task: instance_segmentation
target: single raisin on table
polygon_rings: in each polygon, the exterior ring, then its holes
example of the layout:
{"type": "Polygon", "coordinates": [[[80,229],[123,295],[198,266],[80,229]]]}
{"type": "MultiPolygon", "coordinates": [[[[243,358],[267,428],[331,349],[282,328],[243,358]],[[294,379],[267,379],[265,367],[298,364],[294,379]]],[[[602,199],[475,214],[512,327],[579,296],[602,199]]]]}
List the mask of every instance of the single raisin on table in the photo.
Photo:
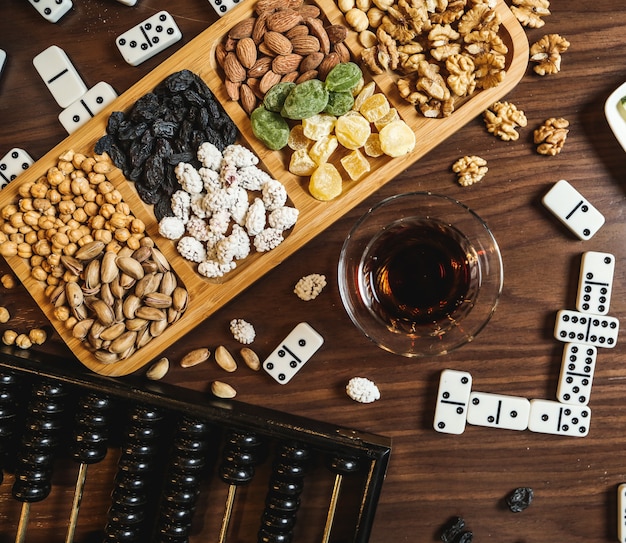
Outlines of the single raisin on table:
{"type": "Polygon", "coordinates": [[[443,543],[453,543],[457,537],[464,530],[465,526],[465,522],[463,518],[459,516],[452,517],[444,526],[440,538],[443,543]]]}
{"type": "Polygon", "coordinates": [[[513,513],[520,512],[527,508],[531,503],[534,497],[534,493],[531,487],[519,487],[512,491],[506,498],[506,504],[513,513]]]}

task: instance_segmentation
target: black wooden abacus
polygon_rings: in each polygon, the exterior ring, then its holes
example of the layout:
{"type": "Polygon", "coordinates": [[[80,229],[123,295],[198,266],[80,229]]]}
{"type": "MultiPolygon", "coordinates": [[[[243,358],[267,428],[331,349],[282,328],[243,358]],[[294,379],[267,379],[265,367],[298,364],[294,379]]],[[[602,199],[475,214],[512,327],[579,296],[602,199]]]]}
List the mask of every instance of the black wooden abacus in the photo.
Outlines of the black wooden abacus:
{"type": "MultiPolygon", "coordinates": [[[[137,377],[114,379],[92,374],[74,362],[48,357],[39,361],[34,354],[0,346],[0,469],[16,479],[11,494],[23,505],[14,541],[26,541],[31,503],[45,500],[50,492],[53,470],[59,456],[65,454],[78,466],[65,543],[119,542],[124,543],[183,543],[197,541],[284,543],[299,541],[367,543],[391,449],[389,438],[228,400],[210,400],[205,394],[137,377]],[[74,537],[82,521],[79,513],[89,466],[96,470],[108,454],[118,455],[106,520],[99,536],[90,535],[88,542],[74,537]],[[323,511],[318,504],[307,507],[312,495],[329,497],[323,511]],[[335,527],[336,512],[341,509],[341,527],[335,527]]],[[[0,527],[0,540],[7,534],[0,527]]]]}

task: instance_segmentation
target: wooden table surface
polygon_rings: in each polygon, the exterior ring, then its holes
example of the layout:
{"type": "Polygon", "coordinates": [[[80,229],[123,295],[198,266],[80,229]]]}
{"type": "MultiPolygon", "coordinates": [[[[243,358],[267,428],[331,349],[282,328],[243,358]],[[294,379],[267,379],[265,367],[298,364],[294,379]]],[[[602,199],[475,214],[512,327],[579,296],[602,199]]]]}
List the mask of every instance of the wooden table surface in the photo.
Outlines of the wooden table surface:
{"type": "MultiPolygon", "coordinates": [[[[575,438],[470,426],[457,437],[433,431],[432,425],[439,375],[444,367],[471,372],[474,390],[535,398],[555,399],[563,345],[551,337],[556,310],[574,307],[581,253],[590,250],[612,252],[617,260],[610,315],[620,318],[626,311],[626,225],[624,221],[624,152],[608,127],[603,111],[605,99],[626,78],[626,7],[613,0],[554,2],[544,28],[526,30],[530,44],[548,33],[558,33],[570,41],[560,73],[540,78],[529,68],[521,83],[505,97],[525,112],[528,122],[517,141],[503,142],[488,133],[481,118],[476,118],[240,295],[163,353],[174,362],[164,381],[208,393],[208,384],[215,379],[226,380],[237,389],[240,401],[389,436],[393,441],[392,455],[370,540],[374,543],[437,540],[440,527],[451,515],[462,515],[478,540],[515,543],[566,540],[574,542],[597,543],[616,540],[617,486],[626,480],[626,425],[624,343],[599,352],[590,404],[593,414],[589,436],[575,438]],[[493,319],[473,342],[442,358],[407,359],[383,352],[358,332],[343,309],[337,284],[337,262],[343,239],[359,216],[383,197],[415,190],[436,192],[461,200],[486,220],[499,243],[504,264],[504,289],[493,319]],[[238,347],[227,326],[234,317],[252,322],[258,334],[253,346],[261,356],[267,355],[298,321],[307,321],[325,337],[324,347],[292,382],[282,388],[265,375],[242,368],[227,377],[213,362],[182,370],[176,362],[192,347],[224,345],[235,351],[238,347]],[[605,215],[606,223],[590,241],[576,240],[540,203],[541,196],[559,179],[567,179],[605,215]],[[562,153],[552,158],[538,155],[532,140],[533,130],[549,117],[563,117],[570,122],[570,132],[562,153]],[[467,188],[458,185],[450,165],[462,155],[479,155],[488,161],[489,172],[482,182],[467,188]],[[378,384],[382,399],[369,405],[355,403],[344,394],[345,383],[353,376],[365,376],[378,384]],[[326,274],[328,285],[318,299],[304,303],[292,293],[297,279],[311,273],[326,274]],[[503,506],[503,497],[520,485],[532,487],[536,498],[528,510],[514,515],[503,506]]],[[[104,79],[120,94],[217,19],[207,0],[140,0],[133,9],[112,0],[76,0],[73,10],[55,25],[44,21],[25,0],[4,0],[0,9],[0,47],[8,52],[8,60],[0,80],[0,156],[15,146],[24,148],[37,160],[67,135],[57,119],[59,109],[32,66],[32,57],[53,43],[65,49],[89,87],[104,79]],[[114,37],[162,8],[173,14],[185,37],[176,46],[135,68],[125,64],[114,45],[114,37]]],[[[0,289],[0,297],[14,317],[1,328],[25,329],[46,324],[42,314],[20,285],[12,290],[0,289]]],[[[66,514],[47,514],[44,501],[35,512],[29,535],[60,542],[66,514]]],[[[18,518],[7,518],[6,512],[0,526],[0,541],[10,541],[18,518]]],[[[53,337],[38,350],[70,356],[58,338],[53,337]]],[[[10,489],[5,481],[1,489],[5,508],[18,512],[9,502],[10,489]]],[[[107,501],[95,488],[89,502],[107,501]]],[[[0,273],[10,272],[8,265],[0,259],[0,273]]],[[[195,540],[211,539],[209,534],[194,534],[195,540]]]]}

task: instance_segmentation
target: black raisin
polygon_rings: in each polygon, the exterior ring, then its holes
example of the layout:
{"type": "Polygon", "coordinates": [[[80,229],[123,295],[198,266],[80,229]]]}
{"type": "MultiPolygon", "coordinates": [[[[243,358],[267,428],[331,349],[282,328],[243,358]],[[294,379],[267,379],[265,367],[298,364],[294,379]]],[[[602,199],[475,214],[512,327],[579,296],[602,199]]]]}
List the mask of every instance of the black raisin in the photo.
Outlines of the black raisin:
{"type": "Polygon", "coordinates": [[[162,218],[168,216],[172,216],[173,214],[171,207],[171,199],[166,197],[161,197],[155,205],[153,209],[157,222],[160,222],[162,218]]]}
{"type": "Polygon", "coordinates": [[[136,124],[129,120],[124,120],[126,121],[121,122],[117,133],[117,138],[121,141],[127,141],[136,139],[139,137],[141,137],[148,127],[147,123],[141,122],[136,124]]]}
{"type": "Polygon", "coordinates": [[[190,105],[194,105],[202,108],[206,106],[206,103],[203,97],[198,94],[198,93],[191,89],[187,89],[183,95],[185,99],[190,105]]]}
{"type": "Polygon", "coordinates": [[[150,189],[144,184],[140,183],[136,183],[135,186],[138,194],[142,201],[149,205],[155,204],[159,202],[161,198],[161,194],[158,190],[150,189]]]}
{"type": "Polygon", "coordinates": [[[107,134],[107,135],[101,137],[96,143],[93,151],[97,154],[107,153],[110,151],[111,147],[115,140],[112,136],[107,134]]]}
{"type": "Polygon", "coordinates": [[[169,158],[173,153],[173,149],[168,139],[162,138],[158,138],[156,142],[154,149],[154,154],[158,156],[164,160],[164,161],[169,163],[169,158]]]}
{"type": "Polygon", "coordinates": [[[468,531],[464,531],[456,538],[454,543],[471,543],[473,539],[473,532],[466,530],[468,531]]]}
{"type": "Polygon", "coordinates": [[[190,87],[195,81],[195,74],[188,70],[183,70],[168,76],[164,82],[165,88],[172,94],[179,93],[184,91],[190,87]]]}
{"type": "Polygon", "coordinates": [[[130,118],[134,123],[149,122],[155,118],[159,110],[160,102],[156,94],[152,93],[147,93],[136,101],[131,111],[130,118]]]}
{"type": "Polygon", "coordinates": [[[190,152],[185,153],[174,153],[168,156],[167,160],[169,164],[175,166],[181,162],[190,163],[194,161],[194,154],[190,152]]]}
{"type": "Polygon", "coordinates": [[[519,487],[512,491],[506,498],[506,503],[509,509],[514,513],[523,511],[525,509],[531,504],[534,497],[534,493],[531,487],[519,487]]]}
{"type": "Polygon", "coordinates": [[[147,130],[142,137],[131,144],[129,151],[130,164],[132,168],[137,168],[142,167],[145,162],[152,152],[153,152],[155,139],[147,130]]]}
{"type": "Polygon", "coordinates": [[[178,128],[178,123],[171,121],[166,121],[162,119],[156,119],[152,125],[152,132],[155,137],[159,137],[172,138],[175,134],[178,128]]]}
{"type": "Polygon", "coordinates": [[[152,155],[145,161],[144,172],[144,179],[148,188],[154,189],[160,185],[165,177],[165,166],[162,158],[157,155],[152,155]]]}
{"type": "Polygon", "coordinates": [[[459,516],[452,517],[444,526],[440,538],[444,543],[452,543],[458,535],[462,532],[465,527],[465,522],[463,518],[459,516]]]}
{"type": "Polygon", "coordinates": [[[120,111],[115,111],[110,114],[107,122],[107,126],[106,130],[107,134],[114,136],[116,135],[120,124],[125,118],[124,113],[120,111]]]}

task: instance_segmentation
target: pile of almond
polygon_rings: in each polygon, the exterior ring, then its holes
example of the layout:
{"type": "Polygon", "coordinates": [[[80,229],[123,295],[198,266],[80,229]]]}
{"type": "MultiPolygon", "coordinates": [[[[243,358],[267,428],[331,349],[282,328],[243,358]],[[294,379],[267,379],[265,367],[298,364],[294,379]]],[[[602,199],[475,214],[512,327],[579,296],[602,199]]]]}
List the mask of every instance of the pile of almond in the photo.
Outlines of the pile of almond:
{"type": "Polygon", "coordinates": [[[297,83],[316,78],[323,80],[331,69],[338,64],[350,60],[350,53],[344,42],[348,30],[342,25],[325,25],[320,16],[320,10],[317,6],[304,4],[302,0],[259,0],[256,5],[255,15],[242,20],[233,27],[216,50],[216,60],[224,72],[225,86],[231,100],[239,102],[248,115],[257,107],[267,91],[277,83],[287,81],[297,83]]]}

